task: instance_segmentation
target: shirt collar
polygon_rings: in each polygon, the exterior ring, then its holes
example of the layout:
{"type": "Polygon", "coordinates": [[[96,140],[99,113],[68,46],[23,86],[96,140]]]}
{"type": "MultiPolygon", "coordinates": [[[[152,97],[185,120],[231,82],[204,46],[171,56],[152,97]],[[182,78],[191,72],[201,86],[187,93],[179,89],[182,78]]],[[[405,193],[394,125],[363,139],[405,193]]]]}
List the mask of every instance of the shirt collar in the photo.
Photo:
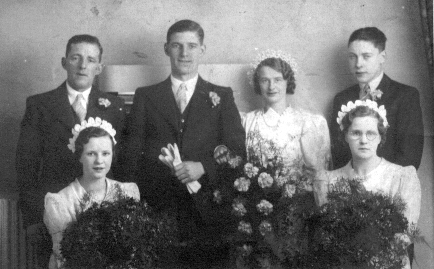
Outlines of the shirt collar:
{"type": "MultiPolygon", "coordinates": [[[[372,91],[376,90],[380,83],[384,75],[384,72],[381,72],[380,75],[369,82],[368,82],[370,90],[372,91]]],[[[366,84],[359,84],[361,90],[363,90],[366,84]]]]}
{"type": "Polygon", "coordinates": [[[78,94],[82,94],[87,104],[88,102],[89,96],[91,91],[91,87],[81,92],[78,91],[74,89],[66,82],[66,86],[68,94],[68,98],[71,105],[75,100],[78,94]]]}
{"type": "Polygon", "coordinates": [[[170,76],[171,78],[172,87],[175,93],[178,90],[179,86],[183,83],[186,85],[188,94],[189,93],[193,93],[196,87],[196,86],[198,79],[198,74],[196,74],[196,76],[186,81],[182,81],[176,78],[172,75],[170,76]]]}

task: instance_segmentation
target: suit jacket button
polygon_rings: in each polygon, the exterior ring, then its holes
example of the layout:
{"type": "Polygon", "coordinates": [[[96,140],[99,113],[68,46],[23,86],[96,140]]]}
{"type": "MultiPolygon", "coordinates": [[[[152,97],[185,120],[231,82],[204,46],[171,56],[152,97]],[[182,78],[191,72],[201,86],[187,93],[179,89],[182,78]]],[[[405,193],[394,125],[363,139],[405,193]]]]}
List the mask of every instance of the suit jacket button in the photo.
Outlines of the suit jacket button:
{"type": "Polygon", "coordinates": [[[181,119],[181,122],[184,123],[186,121],[183,119],[181,119]]]}
{"type": "Polygon", "coordinates": [[[183,129],[180,129],[181,134],[183,131],[183,129]]]}

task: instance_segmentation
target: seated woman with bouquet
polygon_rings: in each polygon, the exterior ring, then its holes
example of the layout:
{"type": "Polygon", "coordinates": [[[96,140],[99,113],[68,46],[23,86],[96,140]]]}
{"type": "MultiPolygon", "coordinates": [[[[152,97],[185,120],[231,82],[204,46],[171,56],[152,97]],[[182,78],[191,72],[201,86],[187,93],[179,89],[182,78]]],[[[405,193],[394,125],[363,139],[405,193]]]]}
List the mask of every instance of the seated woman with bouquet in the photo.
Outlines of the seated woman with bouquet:
{"type": "Polygon", "coordinates": [[[123,183],[107,178],[106,176],[110,169],[114,153],[114,146],[116,142],[114,138],[116,131],[112,128],[111,124],[99,118],[89,118],[87,122],[85,121],[80,125],[76,125],[72,131],[73,135],[68,146],[83,166],[83,173],[81,177],[77,178],[68,186],[57,193],[47,193],[45,197],[45,203],[44,222],[48,229],[52,237],[53,245],[53,252],[50,259],[49,268],[61,268],[63,263],[60,247],[64,231],[71,222],[75,221],[78,213],[85,210],[95,203],[100,204],[104,201],[113,201],[119,197],[119,192],[138,201],[140,198],[138,187],[135,183],[123,183]]]}
{"type": "Polygon", "coordinates": [[[291,57],[280,51],[267,50],[259,55],[253,71],[253,82],[254,92],[262,97],[264,107],[247,113],[242,119],[242,123],[246,131],[246,144],[248,159],[260,152],[266,155],[279,155],[287,168],[301,169],[303,167],[313,173],[328,168],[330,163],[330,142],[328,125],[324,117],[299,109],[292,108],[288,103],[287,96],[293,94],[296,88],[295,79],[295,72],[297,65],[291,57]]]}
{"type": "MultiPolygon", "coordinates": [[[[408,220],[409,228],[414,228],[419,218],[421,201],[421,186],[414,167],[410,166],[405,167],[394,164],[377,155],[377,148],[382,146],[385,142],[388,123],[386,117],[386,111],[383,105],[378,107],[377,103],[371,100],[361,101],[359,100],[354,103],[350,101],[347,105],[343,105],[341,110],[338,115],[337,122],[339,123],[343,139],[348,143],[352,156],[352,160],[345,166],[339,169],[332,171],[326,171],[319,181],[315,182],[315,192],[318,204],[322,205],[328,202],[327,198],[327,194],[336,183],[342,179],[360,179],[363,186],[366,190],[375,193],[381,193],[395,199],[398,198],[405,203],[405,208],[403,212],[404,217],[408,220]]],[[[410,268],[409,261],[404,261],[404,268],[410,268]]]]}

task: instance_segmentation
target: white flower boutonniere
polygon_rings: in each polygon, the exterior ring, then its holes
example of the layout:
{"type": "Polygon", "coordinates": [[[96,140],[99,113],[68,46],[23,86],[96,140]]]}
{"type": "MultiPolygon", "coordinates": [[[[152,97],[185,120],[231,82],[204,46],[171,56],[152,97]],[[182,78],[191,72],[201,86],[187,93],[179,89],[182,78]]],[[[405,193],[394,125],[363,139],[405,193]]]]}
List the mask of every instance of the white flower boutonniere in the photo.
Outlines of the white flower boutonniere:
{"type": "Polygon", "coordinates": [[[381,99],[381,98],[383,94],[383,93],[380,89],[376,89],[376,90],[370,92],[370,94],[372,98],[373,101],[377,101],[375,100],[379,99],[377,100],[381,99]]]}
{"type": "Polygon", "coordinates": [[[212,108],[216,107],[220,102],[220,98],[216,92],[212,91],[209,92],[209,97],[213,105],[212,104],[212,108]]]}
{"type": "Polygon", "coordinates": [[[106,108],[110,106],[111,104],[111,103],[108,99],[104,98],[100,98],[98,99],[98,103],[100,106],[104,106],[106,108]]]}

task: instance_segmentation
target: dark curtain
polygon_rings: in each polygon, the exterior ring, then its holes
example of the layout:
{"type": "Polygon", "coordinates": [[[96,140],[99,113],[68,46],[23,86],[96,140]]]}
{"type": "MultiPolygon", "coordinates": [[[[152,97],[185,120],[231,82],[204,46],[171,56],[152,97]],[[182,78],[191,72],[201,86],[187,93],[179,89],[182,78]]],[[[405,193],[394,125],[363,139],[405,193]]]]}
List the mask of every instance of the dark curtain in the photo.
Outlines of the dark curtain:
{"type": "MultiPolygon", "coordinates": [[[[431,69],[430,71],[432,71],[433,63],[433,0],[419,0],[420,11],[421,15],[422,26],[424,37],[426,51],[427,55],[427,59],[431,69]]],[[[431,74],[432,76],[432,72],[430,72],[431,74]]]]}

